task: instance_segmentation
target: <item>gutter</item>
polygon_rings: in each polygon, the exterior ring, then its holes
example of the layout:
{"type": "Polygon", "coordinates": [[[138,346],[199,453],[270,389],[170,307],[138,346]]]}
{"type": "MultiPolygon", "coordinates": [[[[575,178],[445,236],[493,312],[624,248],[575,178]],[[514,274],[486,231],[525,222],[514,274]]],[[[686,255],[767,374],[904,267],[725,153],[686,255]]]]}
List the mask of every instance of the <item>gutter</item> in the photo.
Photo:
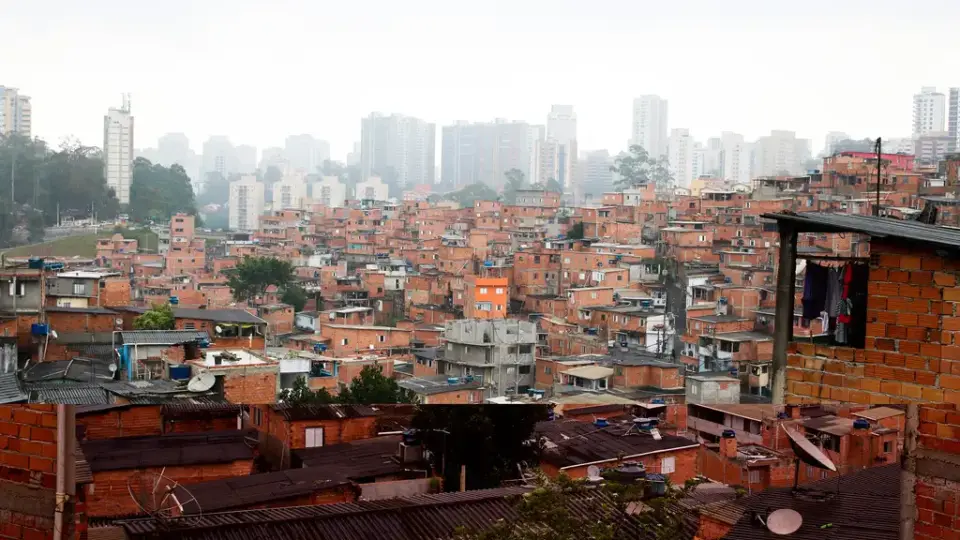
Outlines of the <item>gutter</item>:
{"type": "Polygon", "coordinates": [[[68,526],[72,530],[74,496],[76,487],[75,478],[75,467],[76,463],[75,448],[76,439],[75,430],[75,409],[73,405],[58,405],[56,410],[57,416],[57,447],[55,508],[53,540],[62,540],[71,536],[63,533],[68,526]]]}
{"type": "Polygon", "coordinates": [[[701,447],[699,443],[685,446],[670,448],[637,454],[629,455],[622,458],[611,458],[592,462],[582,463],[566,466],[558,469],[562,471],[586,466],[603,464],[612,462],[628,460],[641,457],[674,451],[692,449],[701,447]]]}

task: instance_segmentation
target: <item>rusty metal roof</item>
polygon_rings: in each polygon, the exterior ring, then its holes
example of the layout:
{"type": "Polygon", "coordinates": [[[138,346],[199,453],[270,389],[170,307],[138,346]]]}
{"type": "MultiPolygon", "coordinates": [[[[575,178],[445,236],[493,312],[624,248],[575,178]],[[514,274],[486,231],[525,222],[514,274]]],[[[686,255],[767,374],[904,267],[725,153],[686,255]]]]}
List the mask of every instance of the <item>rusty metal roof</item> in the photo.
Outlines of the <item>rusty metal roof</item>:
{"type": "Polygon", "coordinates": [[[183,465],[193,465],[225,463],[241,460],[253,460],[257,438],[255,432],[240,430],[229,431],[116,438],[81,442],[81,447],[92,472],[183,465]]]}
{"type": "Polygon", "coordinates": [[[881,217],[833,213],[804,212],[795,214],[777,213],[768,213],[760,216],[780,222],[786,222],[798,226],[800,231],[817,232],[856,232],[876,238],[891,238],[909,241],[913,243],[929,244],[950,248],[960,248],[960,230],[925,224],[915,221],[907,221],[881,217]]]}
{"type": "Polygon", "coordinates": [[[313,420],[332,420],[378,416],[377,410],[371,407],[364,405],[336,405],[332,404],[324,405],[314,405],[300,406],[282,405],[275,405],[274,409],[282,414],[286,420],[290,421],[313,420]]]}
{"type": "Polygon", "coordinates": [[[648,433],[640,433],[633,426],[633,421],[621,424],[611,424],[607,427],[599,428],[591,423],[573,420],[539,422],[536,427],[537,436],[546,438],[553,445],[548,445],[543,455],[543,460],[560,468],[571,467],[617,459],[621,455],[628,457],[698,447],[698,443],[689,439],[672,435],[663,434],[659,440],[655,439],[648,433]]]}

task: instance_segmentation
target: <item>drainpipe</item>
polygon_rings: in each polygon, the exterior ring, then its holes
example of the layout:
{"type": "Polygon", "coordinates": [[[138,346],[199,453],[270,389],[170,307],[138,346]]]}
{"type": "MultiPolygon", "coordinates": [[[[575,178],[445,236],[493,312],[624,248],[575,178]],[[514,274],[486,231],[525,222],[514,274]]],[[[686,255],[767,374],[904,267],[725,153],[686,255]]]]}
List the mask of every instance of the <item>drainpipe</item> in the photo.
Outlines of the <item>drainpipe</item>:
{"type": "Polygon", "coordinates": [[[57,460],[54,526],[54,540],[62,540],[70,537],[64,533],[66,527],[71,527],[73,519],[73,508],[75,492],[75,441],[75,409],[73,405],[57,405],[57,460]]]}

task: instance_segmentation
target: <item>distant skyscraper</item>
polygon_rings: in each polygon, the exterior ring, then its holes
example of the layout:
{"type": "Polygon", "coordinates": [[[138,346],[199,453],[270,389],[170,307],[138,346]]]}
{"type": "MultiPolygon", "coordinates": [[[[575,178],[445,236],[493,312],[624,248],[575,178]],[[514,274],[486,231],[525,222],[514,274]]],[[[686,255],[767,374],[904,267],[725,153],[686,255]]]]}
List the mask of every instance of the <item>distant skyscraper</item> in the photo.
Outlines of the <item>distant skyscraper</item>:
{"type": "Polygon", "coordinates": [[[913,131],[912,135],[914,139],[929,133],[938,133],[945,131],[946,103],[946,95],[938,93],[934,87],[922,87],[920,93],[913,96],[913,131]]]}
{"type": "Polygon", "coordinates": [[[352,151],[347,154],[346,163],[347,166],[354,166],[360,164],[361,146],[360,142],[354,142],[352,151]]]}
{"type": "Polygon", "coordinates": [[[704,148],[703,163],[700,167],[700,175],[710,175],[719,178],[724,176],[723,165],[723,155],[724,141],[722,137],[712,137],[707,140],[707,144],[704,148]]]}
{"type": "Polygon", "coordinates": [[[791,131],[775,130],[768,136],[762,137],[758,140],[755,150],[754,164],[755,168],[754,176],[799,175],[805,173],[804,163],[810,156],[809,140],[796,138],[796,134],[791,131]]]}
{"type": "Polygon", "coordinates": [[[743,135],[730,132],[722,132],[720,139],[720,162],[719,167],[722,179],[738,183],[749,183],[752,175],[751,164],[752,146],[745,142],[743,135]]]}
{"type": "Polygon", "coordinates": [[[614,160],[607,150],[588,151],[581,162],[582,172],[582,182],[581,189],[584,197],[589,194],[592,201],[597,201],[601,199],[603,192],[614,191],[614,175],[610,168],[614,165],[614,160]]]}
{"type": "Polygon", "coordinates": [[[555,140],[564,145],[568,145],[573,141],[577,141],[577,119],[575,114],[571,105],[553,105],[547,119],[547,130],[546,137],[555,140]]]}
{"type": "Polygon", "coordinates": [[[259,164],[259,168],[263,174],[265,173],[269,167],[273,166],[281,170],[281,172],[287,172],[287,164],[284,149],[277,147],[269,147],[264,149],[261,154],[261,158],[259,164]]]}
{"type": "Polygon", "coordinates": [[[292,170],[310,174],[316,173],[326,160],[330,160],[330,148],[328,142],[316,138],[308,134],[288,136],[286,140],[284,153],[292,170]]]}
{"type": "Polygon", "coordinates": [[[264,184],[258,181],[255,175],[245,175],[241,179],[229,183],[228,216],[229,229],[237,231],[252,231],[259,228],[259,218],[264,209],[264,184]]]}
{"type": "Polygon", "coordinates": [[[185,134],[181,133],[168,133],[158,139],[155,162],[166,167],[169,167],[174,164],[179,164],[185,168],[189,165],[189,160],[191,152],[189,145],[189,140],[185,134]]]}
{"type": "Polygon", "coordinates": [[[955,87],[949,90],[948,114],[947,125],[948,134],[951,140],[950,152],[955,152],[960,150],[960,88],[955,87]]]}
{"type": "Polygon", "coordinates": [[[480,182],[497,189],[505,184],[505,173],[513,168],[522,172],[526,180],[533,181],[533,174],[531,170],[530,141],[531,126],[524,122],[509,122],[500,118],[491,123],[470,123],[463,121],[442,128],[441,155],[441,177],[442,181],[458,187],[480,182]]]}
{"type": "Polygon", "coordinates": [[[832,156],[836,151],[836,144],[842,141],[850,139],[849,135],[843,132],[832,131],[827,133],[823,152],[823,156],[826,157],[832,156]]]}
{"type": "Polygon", "coordinates": [[[255,173],[257,166],[257,148],[249,145],[240,145],[235,148],[235,152],[237,157],[237,164],[238,168],[236,172],[243,174],[250,174],[255,173]]]}
{"type": "Polygon", "coordinates": [[[668,102],[656,95],[646,95],[635,99],[633,105],[633,115],[631,145],[640,145],[653,157],[661,157],[667,154],[667,116],[668,102]]]}
{"type": "Polygon", "coordinates": [[[675,181],[675,185],[682,187],[690,187],[693,177],[693,159],[694,143],[688,129],[684,128],[676,128],[671,131],[668,146],[668,162],[675,181]]]}
{"type": "Polygon", "coordinates": [[[389,182],[392,174],[399,189],[420,184],[433,184],[435,172],[435,125],[416,118],[395,114],[388,116],[373,112],[369,117],[362,119],[361,132],[361,175],[365,179],[373,175],[380,175],[383,180],[389,182]]]}
{"type": "Polygon", "coordinates": [[[30,97],[19,94],[18,89],[9,87],[0,86],[0,135],[8,135],[12,133],[16,133],[25,137],[31,137],[32,129],[32,109],[30,97]]]}
{"type": "Polygon", "coordinates": [[[705,165],[707,153],[707,149],[700,143],[694,143],[691,162],[692,168],[691,178],[696,179],[705,175],[705,165]]]}
{"type": "Polygon", "coordinates": [[[210,173],[216,173],[226,179],[231,175],[239,172],[239,161],[237,156],[236,149],[227,137],[223,136],[212,136],[203,144],[202,167],[203,175],[200,182],[206,182],[210,173]]]}
{"type": "Polygon", "coordinates": [[[108,186],[113,189],[120,204],[124,205],[129,204],[130,188],[132,182],[133,166],[134,132],[134,119],[131,113],[129,95],[124,95],[122,107],[118,108],[110,108],[104,118],[104,145],[103,149],[104,173],[108,186]]]}

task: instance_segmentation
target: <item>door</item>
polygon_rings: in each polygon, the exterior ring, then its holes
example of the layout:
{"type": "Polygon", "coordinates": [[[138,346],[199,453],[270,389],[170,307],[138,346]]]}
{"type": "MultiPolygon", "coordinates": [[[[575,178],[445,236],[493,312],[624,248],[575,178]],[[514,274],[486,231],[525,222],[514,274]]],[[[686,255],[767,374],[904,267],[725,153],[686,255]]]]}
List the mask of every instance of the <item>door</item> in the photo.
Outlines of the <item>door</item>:
{"type": "Polygon", "coordinates": [[[306,428],[305,433],[305,445],[307,448],[318,447],[322,447],[324,442],[324,432],[323,428],[318,427],[316,428],[306,428]]]}

